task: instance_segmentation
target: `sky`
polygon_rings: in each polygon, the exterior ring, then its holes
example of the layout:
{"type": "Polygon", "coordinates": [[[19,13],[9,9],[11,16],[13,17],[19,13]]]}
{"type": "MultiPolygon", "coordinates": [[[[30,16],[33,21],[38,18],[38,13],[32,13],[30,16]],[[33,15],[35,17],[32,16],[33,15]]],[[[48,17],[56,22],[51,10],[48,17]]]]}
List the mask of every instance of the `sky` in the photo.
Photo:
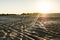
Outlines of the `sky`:
{"type": "Polygon", "coordinates": [[[28,13],[33,12],[39,12],[41,10],[38,10],[40,6],[39,4],[44,1],[48,4],[48,2],[51,3],[52,7],[52,9],[48,12],[51,13],[60,13],[60,0],[0,0],[0,13],[8,13],[13,14],[11,13],[16,14],[26,13],[30,12],[28,13]]]}

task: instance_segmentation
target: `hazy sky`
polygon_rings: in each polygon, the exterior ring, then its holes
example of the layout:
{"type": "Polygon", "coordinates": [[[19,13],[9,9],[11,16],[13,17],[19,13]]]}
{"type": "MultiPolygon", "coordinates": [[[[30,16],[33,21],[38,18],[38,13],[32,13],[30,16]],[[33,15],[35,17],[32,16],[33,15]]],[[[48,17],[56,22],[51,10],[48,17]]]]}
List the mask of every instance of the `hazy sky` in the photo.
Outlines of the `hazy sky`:
{"type": "Polygon", "coordinates": [[[17,13],[30,12],[39,12],[38,9],[40,9],[36,7],[38,7],[37,4],[43,1],[49,2],[47,1],[51,2],[52,7],[53,7],[50,12],[57,12],[55,13],[59,12],[60,14],[60,0],[0,0],[0,13],[15,13],[19,14],[17,13]]]}

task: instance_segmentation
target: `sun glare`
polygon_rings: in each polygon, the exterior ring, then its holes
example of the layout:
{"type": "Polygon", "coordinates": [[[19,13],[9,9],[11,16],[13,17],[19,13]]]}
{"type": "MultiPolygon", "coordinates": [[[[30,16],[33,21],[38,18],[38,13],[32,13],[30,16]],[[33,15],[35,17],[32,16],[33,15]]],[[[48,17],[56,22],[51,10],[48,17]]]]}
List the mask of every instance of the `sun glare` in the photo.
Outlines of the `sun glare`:
{"type": "Polygon", "coordinates": [[[52,5],[48,2],[49,3],[45,2],[42,2],[37,4],[38,8],[38,11],[41,13],[45,14],[50,13],[48,12],[52,9],[52,5]]]}

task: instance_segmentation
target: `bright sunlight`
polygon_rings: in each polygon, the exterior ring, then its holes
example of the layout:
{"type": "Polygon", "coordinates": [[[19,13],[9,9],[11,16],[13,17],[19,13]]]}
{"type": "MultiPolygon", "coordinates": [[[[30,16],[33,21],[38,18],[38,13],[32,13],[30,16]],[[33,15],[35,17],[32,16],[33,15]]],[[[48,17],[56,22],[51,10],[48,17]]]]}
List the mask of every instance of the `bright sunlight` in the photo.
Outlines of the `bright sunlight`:
{"type": "Polygon", "coordinates": [[[40,13],[46,14],[52,10],[52,4],[51,4],[48,2],[42,2],[37,4],[38,10],[40,13]]]}

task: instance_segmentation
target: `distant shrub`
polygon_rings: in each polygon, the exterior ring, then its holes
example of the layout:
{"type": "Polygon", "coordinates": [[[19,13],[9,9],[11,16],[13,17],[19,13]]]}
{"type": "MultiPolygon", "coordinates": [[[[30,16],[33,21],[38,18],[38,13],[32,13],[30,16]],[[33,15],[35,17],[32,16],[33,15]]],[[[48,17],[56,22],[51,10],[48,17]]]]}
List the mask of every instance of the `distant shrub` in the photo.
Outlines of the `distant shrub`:
{"type": "Polygon", "coordinates": [[[13,16],[17,14],[15,14],[0,14],[0,16],[13,16]]]}
{"type": "Polygon", "coordinates": [[[40,13],[38,13],[23,13],[20,15],[36,15],[40,13]]]}

